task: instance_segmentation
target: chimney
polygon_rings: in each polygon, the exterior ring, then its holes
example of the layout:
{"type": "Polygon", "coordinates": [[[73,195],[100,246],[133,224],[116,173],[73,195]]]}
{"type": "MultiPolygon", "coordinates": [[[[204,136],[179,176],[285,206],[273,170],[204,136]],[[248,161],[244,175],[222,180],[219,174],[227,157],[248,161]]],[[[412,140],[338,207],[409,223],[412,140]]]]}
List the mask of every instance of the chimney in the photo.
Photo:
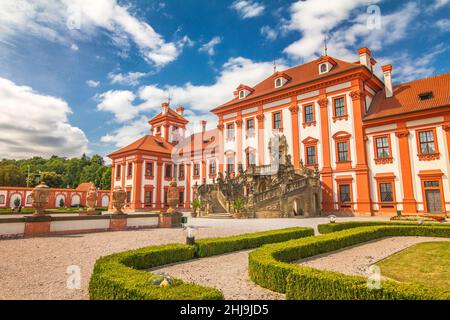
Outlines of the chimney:
{"type": "Polygon", "coordinates": [[[169,103],[167,102],[163,102],[162,105],[162,113],[163,115],[167,115],[169,107],[169,103]]]}
{"type": "Polygon", "coordinates": [[[201,122],[202,130],[203,133],[206,132],[207,121],[206,120],[202,120],[201,122]]]}
{"type": "Polygon", "coordinates": [[[393,95],[392,76],[392,72],[393,68],[392,65],[388,64],[390,65],[383,66],[382,69],[384,76],[385,90],[386,94],[386,98],[391,98],[393,95]]]}
{"type": "Polygon", "coordinates": [[[176,107],[176,111],[179,115],[183,116],[184,112],[185,109],[182,107],[178,107],[177,109],[176,107]]]}
{"type": "Polygon", "coordinates": [[[370,50],[366,47],[359,49],[358,51],[360,58],[360,64],[365,66],[370,70],[372,70],[372,54],[370,50]]]}

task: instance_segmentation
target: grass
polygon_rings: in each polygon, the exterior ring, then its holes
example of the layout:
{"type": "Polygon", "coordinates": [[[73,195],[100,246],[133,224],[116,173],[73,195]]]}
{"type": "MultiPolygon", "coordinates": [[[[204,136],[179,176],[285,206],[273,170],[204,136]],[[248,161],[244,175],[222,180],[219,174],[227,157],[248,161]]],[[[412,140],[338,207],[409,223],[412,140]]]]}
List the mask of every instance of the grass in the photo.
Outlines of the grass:
{"type": "Polygon", "coordinates": [[[450,292],[450,242],[431,242],[418,244],[391,256],[383,260],[377,264],[381,269],[381,275],[401,282],[414,283],[428,287],[439,288],[444,290],[450,292]]]}

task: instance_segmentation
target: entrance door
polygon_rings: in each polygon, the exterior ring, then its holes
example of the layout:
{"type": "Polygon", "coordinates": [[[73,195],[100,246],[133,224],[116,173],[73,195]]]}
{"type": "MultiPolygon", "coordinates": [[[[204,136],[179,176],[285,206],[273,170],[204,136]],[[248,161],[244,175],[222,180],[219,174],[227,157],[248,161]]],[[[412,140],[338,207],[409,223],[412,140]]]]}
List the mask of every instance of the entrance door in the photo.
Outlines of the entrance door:
{"type": "Polygon", "coordinates": [[[427,207],[429,213],[442,213],[442,206],[440,190],[427,190],[425,191],[426,195],[427,207]]]}

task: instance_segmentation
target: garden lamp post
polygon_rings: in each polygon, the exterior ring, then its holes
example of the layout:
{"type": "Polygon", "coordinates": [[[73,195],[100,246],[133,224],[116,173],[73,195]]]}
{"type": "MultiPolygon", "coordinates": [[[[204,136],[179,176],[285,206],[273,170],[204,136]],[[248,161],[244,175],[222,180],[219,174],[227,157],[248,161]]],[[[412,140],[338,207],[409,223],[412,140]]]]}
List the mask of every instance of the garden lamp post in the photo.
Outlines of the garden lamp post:
{"type": "Polygon", "coordinates": [[[330,223],[335,223],[337,218],[336,217],[335,215],[330,215],[328,218],[330,223]]]}
{"type": "Polygon", "coordinates": [[[195,227],[191,226],[187,226],[185,229],[186,237],[186,244],[189,245],[194,245],[195,243],[195,227]]]}

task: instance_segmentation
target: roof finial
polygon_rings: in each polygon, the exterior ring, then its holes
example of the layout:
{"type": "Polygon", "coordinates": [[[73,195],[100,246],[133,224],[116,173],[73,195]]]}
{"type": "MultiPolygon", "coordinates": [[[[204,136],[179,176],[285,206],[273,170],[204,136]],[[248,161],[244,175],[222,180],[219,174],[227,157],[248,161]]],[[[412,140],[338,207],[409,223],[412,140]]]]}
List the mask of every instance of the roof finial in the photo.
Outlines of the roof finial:
{"type": "Polygon", "coordinates": [[[277,66],[276,61],[274,58],[273,64],[274,74],[277,72],[277,66]]]}
{"type": "Polygon", "coordinates": [[[172,95],[170,91],[168,93],[168,100],[167,98],[168,102],[169,107],[172,99],[172,95]]]}
{"type": "Polygon", "coordinates": [[[327,36],[325,33],[324,40],[324,55],[327,56],[328,56],[328,52],[327,41],[327,36]]]}

